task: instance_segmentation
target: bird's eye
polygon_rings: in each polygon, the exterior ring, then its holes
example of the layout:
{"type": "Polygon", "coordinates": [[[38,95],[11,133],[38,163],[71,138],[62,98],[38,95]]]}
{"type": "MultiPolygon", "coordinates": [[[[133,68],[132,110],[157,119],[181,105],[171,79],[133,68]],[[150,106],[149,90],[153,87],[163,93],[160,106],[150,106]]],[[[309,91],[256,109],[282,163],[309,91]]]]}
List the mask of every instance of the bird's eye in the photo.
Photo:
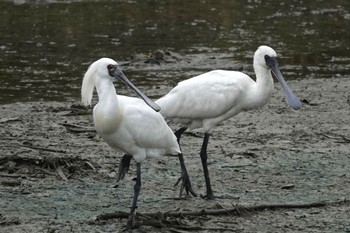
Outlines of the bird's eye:
{"type": "Polygon", "coordinates": [[[267,66],[270,67],[274,66],[277,62],[277,61],[275,57],[271,57],[268,55],[266,55],[264,56],[265,60],[267,66]]]}
{"type": "Polygon", "coordinates": [[[107,66],[107,68],[109,72],[113,72],[115,70],[115,66],[114,66],[110,64],[107,66]]]}

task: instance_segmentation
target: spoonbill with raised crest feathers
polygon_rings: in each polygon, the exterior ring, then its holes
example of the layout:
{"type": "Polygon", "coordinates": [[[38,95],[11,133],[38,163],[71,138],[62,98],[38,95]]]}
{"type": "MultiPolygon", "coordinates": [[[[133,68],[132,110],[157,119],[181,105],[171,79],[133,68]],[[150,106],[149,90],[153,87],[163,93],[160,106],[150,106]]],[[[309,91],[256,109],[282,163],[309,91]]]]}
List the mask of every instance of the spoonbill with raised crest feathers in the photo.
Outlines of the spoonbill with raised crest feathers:
{"type": "Polygon", "coordinates": [[[141,187],[141,164],[146,158],[167,155],[179,156],[182,172],[182,187],[195,196],[191,186],[178,142],[176,137],[165,121],[161,114],[156,111],[160,110],[159,106],[152,101],[133,85],[125,76],[119,66],[114,60],[107,58],[101,58],[90,65],[84,76],[81,91],[82,101],[84,105],[91,105],[92,94],[95,86],[96,88],[99,100],[98,104],[93,108],[93,118],[96,131],[112,148],[120,150],[132,156],[137,163],[136,180],[134,187],[134,194],[130,213],[127,224],[127,228],[131,229],[139,194],[141,187]],[[143,100],[132,97],[117,95],[113,82],[116,79],[120,79],[133,89],[143,100]]]}

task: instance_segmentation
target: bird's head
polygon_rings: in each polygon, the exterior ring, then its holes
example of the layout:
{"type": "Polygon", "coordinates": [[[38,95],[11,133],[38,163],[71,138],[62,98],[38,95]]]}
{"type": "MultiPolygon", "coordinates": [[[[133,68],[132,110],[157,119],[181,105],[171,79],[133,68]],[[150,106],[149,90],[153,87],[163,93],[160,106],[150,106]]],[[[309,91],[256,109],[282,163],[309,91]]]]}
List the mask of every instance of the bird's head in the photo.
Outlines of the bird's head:
{"type": "Polygon", "coordinates": [[[277,53],[271,47],[263,45],[264,46],[260,46],[256,51],[254,55],[254,66],[261,66],[267,69],[270,69],[273,64],[274,66],[276,62],[278,66],[277,57],[277,53]]]}
{"type": "Polygon", "coordinates": [[[123,75],[123,73],[117,62],[112,59],[108,58],[101,58],[90,65],[85,75],[91,72],[95,83],[99,81],[96,79],[103,78],[107,78],[113,80],[118,78],[123,75]]]}
{"type": "Polygon", "coordinates": [[[82,102],[86,105],[91,105],[92,94],[95,84],[101,80],[99,79],[111,79],[112,81],[115,79],[119,79],[125,83],[135,91],[150,107],[156,111],[160,111],[160,107],[151,100],[145,95],[135,86],[129,81],[122,71],[117,62],[112,59],[108,58],[101,58],[90,65],[87,71],[84,76],[81,93],[82,95],[82,102]]]}
{"type": "Polygon", "coordinates": [[[277,55],[275,51],[270,47],[264,45],[259,47],[256,51],[254,55],[254,67],[257,67],[256,72],[259,72],[265,70],[272,72],[281,84],[287,98],[287,101],[290,107],[297,110],[301,107],[301,103],[298,97],[296,97],[285,81],[279,68],[279,65],[277,59],[277,55]],[[262,68],[264,69],[258,69],[258,67],[262,68]]]}

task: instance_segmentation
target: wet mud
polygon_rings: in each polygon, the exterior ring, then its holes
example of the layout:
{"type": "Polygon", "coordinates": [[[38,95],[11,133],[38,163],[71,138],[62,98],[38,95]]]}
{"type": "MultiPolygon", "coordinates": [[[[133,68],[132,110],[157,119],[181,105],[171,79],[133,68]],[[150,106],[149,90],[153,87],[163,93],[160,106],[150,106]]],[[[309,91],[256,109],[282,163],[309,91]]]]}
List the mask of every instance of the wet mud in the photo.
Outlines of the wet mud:
{"type": "MultiPolygon", "coordinates": [[[[261,109],[243,113],[223,123],[212,131],[208,147],[209,169],[215,194],[222,197],[212,201],[191,197],[178,198],[179,187],[173,187],[181,173],[177,158],[165,157],[158,160],[147,160],[142,166],[142,187],[138,205],[138,212],[199,211],[206,209],[228,209],[238,205],[244,206],[275,203],[286,204],[344,200],[344,203],[315,208],[299,208],[253,211],[243,211],[238,214],[207,215],[168,217],[174,225],[141,226],[134,232],[350,232],[350,206],[346,200],[350,200],[350,154],[350,121],[349,114],[350,104],[350,77],[338,78],[293,80],[288,82],[303,102],[302,110],[296,111],[289,109],[278,83],[271,101],[261,109]]],[[[132,200],[135,171],[135,162],[131,164],[130,171],[122,182],[116,183],[117,169],[122,153],[113,151],[93,130],[91,109],[86,109],[77,102],[31,102],[1,105],[0,135],[0,232],[121,232],[126,224],[126,218],[116,218],[104,221],[96,221],[96,217],[104,213],[128,212],[132,200]]],[[[206,191],[199,155],[203,134],[200,130],[184,134],[182,144],[185,160],[194,188],[199,195],[206,191]]],[[[164,89],[155,89],[151,96],[159,96],[166,93],[164,89]]],[[[175,130],[177,126],[169,124],[175,130]]]]}

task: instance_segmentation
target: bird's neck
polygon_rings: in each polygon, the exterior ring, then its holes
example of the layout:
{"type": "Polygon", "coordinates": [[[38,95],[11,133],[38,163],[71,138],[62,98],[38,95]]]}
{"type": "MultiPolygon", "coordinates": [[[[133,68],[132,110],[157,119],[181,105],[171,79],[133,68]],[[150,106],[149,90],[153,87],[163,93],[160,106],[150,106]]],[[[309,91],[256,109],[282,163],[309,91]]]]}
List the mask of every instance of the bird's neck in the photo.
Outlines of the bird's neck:
{"type": "Polygon", "coordinates": [[[269,100],[272,95],[274,89],[274,85],[272,76],[271,75],[271,71],[262,66],[254,65],[254,69],[256,76],[256,84],[254,88],[253,89],[254,94],[251,96],[254,96],[252,103],[252,108],[255,108],[264,106],[269,100]]]}
{"type": "Polygon", "coordinates": [[[117,103],[117,95],[112,81],[110,80],[101,80],[97,83],[96,84],[96,88],[98,95],[100,105],[101,104],[109,103],[113,102],[117,103]]]}
{"type": "Polygon", "coordinates": [[[96,131],[102,136],[114,132],[118,128],[120,123],[122,119],[123,111],[123,105],[120,104],[117,97],[116,91],[113,84],[111,80],[101,80],[100,82],[96,83],[96,87],[99,99],[98,103],[94,109],[94,122],[96,131]]]}

